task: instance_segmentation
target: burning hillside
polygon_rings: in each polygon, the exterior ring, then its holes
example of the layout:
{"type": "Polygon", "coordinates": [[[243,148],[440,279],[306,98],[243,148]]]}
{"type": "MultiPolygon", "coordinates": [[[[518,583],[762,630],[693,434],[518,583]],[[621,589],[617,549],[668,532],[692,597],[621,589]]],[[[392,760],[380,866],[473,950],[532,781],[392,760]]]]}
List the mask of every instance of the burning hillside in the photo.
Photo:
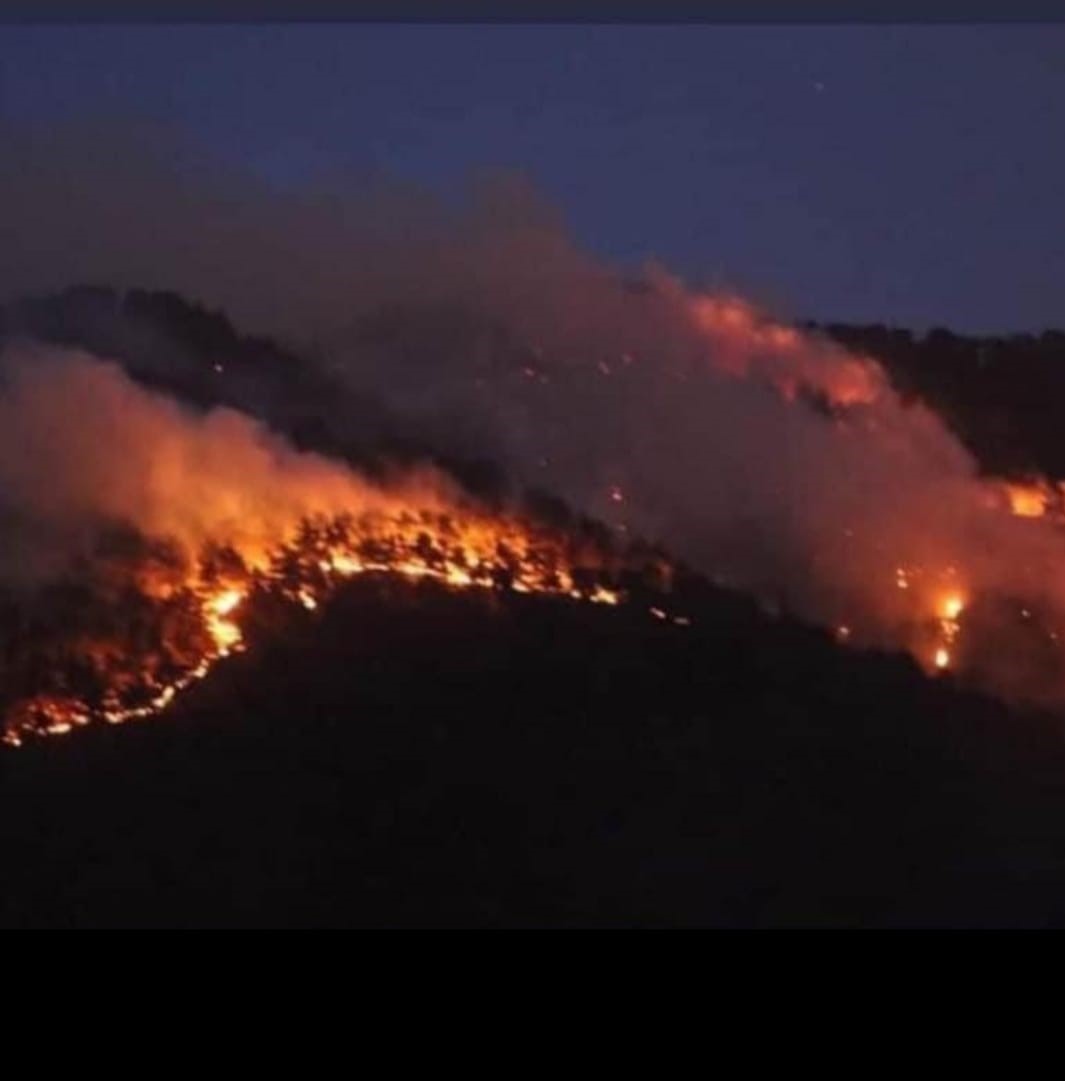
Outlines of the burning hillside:
{"type": "MultiPolygon", "coordinates": [[[[819,587],[845,586],[851,598],[839,607],[838,639],[849,644],[858,639],[907,648],[928,672],[952,670],[1009,698],[1060,702],[1065,689],[1065,659],[1057,645],[1065,616],[1060,569],[1065,550],[1065,516],[1060,485],[1035,475],[1024,481],[982,476],[942,419],[920,404],[903,402],[882,366],[872,357],[841,349],[822,337],[775,323],[736,299],[698,298],[692,305],[695,320],[715,338],[714,364],[730,378],[761,376],[787,402],[803,402],[824,414],[825,429],[834,434],[840,454],[854,454],[853,468],[863,482],[882,482],[861,491],[846,525],[837,526],[838,503],[829,495],[834,520],[811,557],[819,587]],[[866,577],[859,583],[845,582],[853,566],[861,566],[866,577]],[[887,472],[893,462],[901,475],[887,472]]],[[[819,507],[822,496],[810,494],[811,509],[819,507]]]]}
{"type": "MultiPolygon", "coordinates": [[[[337,424],[359,433],[345,390],[384,392],[380,364],[413,363],[420,380],[389,401],[400,441],[426,431],[446,449],[469,451],[474,433],[519,483],[543,485],[604,523],[595,536],[520,509],[520,501],[477,499],[444,468],[396,463],[367,473],[324,453],[295,449],[290,436],[308,444],[308,428],[282,406],[300,383],[299,361],[278,354],[261,373],[252,367],[260,342],[241,344],[223,320],[221,343],[249,354],[238,362],[207,346],[206,364],[172,355],[167,367],[125,356],[123,367],[82,353],[23,343],[7,350],[0,393],[0,539],[5,547],[5,739],[10,743],[99,721],[115,723],[157,712],[228,653],[244,648],[246,623],[275,602],[316,611],[347,578],[367,573],[436,580],[454,589],[515,590],[604,604],[624,602],[638,582],[642,608],[655,618],[679,619],[660,598],[668,577],[665,561],[631,541],[648,536],[721,584],[752,591],[769,611],[788,611],[830,629],[842,645],[908,650],[930,676],[947,671],[1011,699],[1060,702],[1065,695],[1065,666],[1058,644],[1065,622],[1065,521],[1058,486],[1036,476],[1022,481],[980,477],[969,454],[935,413],[901,399],[876,360],[771,319],[737,297],[694,295],[660,273],[621,304],[605,280],[581,327],[559,328],[539,344],[522,345],[521,326],[493,330],[489,349],[477,320],[401,309],[363,328],[329,386],[337,424]],[[249,395],[281,430],[275,431],[237,404],[249,395]]],[[[163,338],[111,331],[107,339],[147,341],[154,356],[163,338]]],[[[178,310],[138,300],[138,311],[178,310]]],[[[333,433],[320,449],[342,452],[333,433]]]]}
{"type": "Polygon", "coordinates": [[[51,624],[15,617],[8,626],[4,742],[18,746],[26,736],[62,734],[96,721],[116,724],[160,712],[182,690],[208,673],[214,662],[244,647],[243,621],[246,611],[265,613],[273,603],[292,604],[314,612],[345,580],[360,575],[393,575],[410,580],[430,579],[452,588],[514,591],[609,605],[619,604],[622,582],[639,580],[645,590],[665,588],[669,568],[663,563],[645,563],[638,572],[624,561],[529,523],[459,507],[450,512],[406,508],[392,512],[303,520],[294,537],[263,555],[242,555],[235,547],[211,548],[192,560],[173,545],[140,545],[118,565],[100,554],[65,598],[40,590],[30,604],[49,613],[51,624]]]}
{"type": "Polygon", "coordinates": [[[0,628],[4,640],[3,739],[17,746],[27,735],[60,734],[93,722],[118,723],[157,712],[221,658],[244,647],[244,619],[279,602],[314,611],[346,580],[366,573],[437,581],[453,589],[508,590],[614,606],[638,582],[645,593],[668,588],[669,566],[648,549],[616,553],[598,537],[549,527],[527,514],[489,509],[437,471],[399,472],[385,485],[362,479],[342,464],[296,451],[248,418],[225,410],[199,416],[130,382],[117,367],[84,356],[35,353],[9,360],[0,413],[32,458],[6,460],[1,467],[10,514],[18,513],[22,536],[13,530],[8,542],[25,546],[21,580],[12,580],[0,628]],[[71,399],[81,405],[76,418],[67,412],[71,399]],[[43,467],[52,482],[37,488],[43,467]]]}

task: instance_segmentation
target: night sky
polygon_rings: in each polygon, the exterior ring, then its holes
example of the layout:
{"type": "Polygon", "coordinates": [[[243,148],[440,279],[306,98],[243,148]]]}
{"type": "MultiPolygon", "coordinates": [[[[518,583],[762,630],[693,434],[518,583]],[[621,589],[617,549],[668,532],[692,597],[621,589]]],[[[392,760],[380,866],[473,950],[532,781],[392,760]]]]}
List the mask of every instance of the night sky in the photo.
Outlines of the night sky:
{"type": "Polygon", "coordinates": [[[271,184],[298,186],[338,168],[375,171],[447,191],[458,187],[471,168],[520,168],[562,211],[578,242],[616,263],[631,265],[653,256],[694,282],[740,288],[789,316],[990,331],[1036,330],[1065,324],[1065,250],[1060,202],[1065,182],[1065,25],[941,27],[525,26],[350,26],[0,27],[0,97],[5,118],[46,130],[50,122],[107,117],[157,121],[187,133],[210,154],[253,169],[271,184]]]}

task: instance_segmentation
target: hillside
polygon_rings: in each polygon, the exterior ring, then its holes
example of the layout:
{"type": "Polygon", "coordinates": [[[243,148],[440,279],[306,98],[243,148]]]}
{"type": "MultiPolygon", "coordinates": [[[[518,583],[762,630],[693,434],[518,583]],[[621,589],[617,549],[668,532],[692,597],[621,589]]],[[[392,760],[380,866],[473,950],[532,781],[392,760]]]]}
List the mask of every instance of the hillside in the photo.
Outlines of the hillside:
{"type": "Polygon", "coordinates": [[[299,613],[244,655],[230,659],[163,717],[114,729],[95,729],[2,754],[0,857],[6,872],[0,919],[4,926],[605,926],[1038,925],[1060,923],[1065,907],[1065,747],[1057,719],[1011,713],[999,704],[922,677],[906,658],[843,652],[819,632],[762,617],[742,599],[692,583],[682,592],[694,625],[664,625],[639,612],[504,595],[473,596],[370,579],[353,582],[322,614],[299,613]]]}
{"type": "MultiPolygon", "coordinates": [[[[150,721],[98,727],[0,752],[0,864],[5,870],[0,926],[1057,926],[1065,915],[1065,746],[1060,715],[1023,712],[957,687],[948,672],[930,679],[905,655],[842,649],[827,632],[761,613],[753,601],[683,571],[667,605],[691,625],[655,618],[648,609],[665,602],[634,578],[617,608],[510,592],[503,582],[471,594],[368,572],[310,611],[295,604],[244,625],[246,652],[228,656],[150,721]]],[[[133,379],[202,407],[223,403],[248,408],[297,445],[337,456],[371,473],[391,462],[436,460],[491,506],[508,484],[490,462],[458,459],[412,437],[395,417],[277,343],[240,335],[224,316],[170,294],[81,289],[5,309],[3,334],[79,346],[118,359],[133,379]]],[[[1065,472],[1055,455],[1054,336],[1000,345],[835,325],[827,333],[884,361],[896,386],[942,413],[989,473],[1065,472]],[[1037,373],[998,398],[993,387],[1021,362],[1037,373]]],[[[580,519],[556,499],[526,494],[522,507],[536,520],[606,549],[614,543],[605,525],[580,519]]],[[[372,343],[410,349],[402,313],[384,313],[359,331],[372,343]]],[[[460,353],[476,331],[458,313],[436,312],[430,322],[445,347],[460,353]]],[[[8,668],[34,648],[14,623],[3,657],[8,668]]],[[[520,362],[513,343],[497,335],[500,363],[520,362]]],[[[155,640],[131,617],[130,640],[155,640]]]]}

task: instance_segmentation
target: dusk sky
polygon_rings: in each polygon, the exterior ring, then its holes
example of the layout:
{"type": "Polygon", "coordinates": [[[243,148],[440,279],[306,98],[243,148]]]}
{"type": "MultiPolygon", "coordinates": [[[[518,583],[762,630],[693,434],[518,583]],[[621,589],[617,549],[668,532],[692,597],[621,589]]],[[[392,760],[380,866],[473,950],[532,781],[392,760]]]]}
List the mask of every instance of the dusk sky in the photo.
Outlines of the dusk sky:
{"type": "Polygon", "coordinates": [[[348,26],[0,27],[0,102],[4,118],[42,130],[59,121],[130,118],[177,127],[213,155],[250,168],[275,185],[298,185],[337,168],[376,171],[447,192],[474,169],[503,166],[524,171],[563,215],[578,243],[616,263],[631,265],[655,257],[692,282],[740,288],[787,315],[827,320],[889,321],[921,328],[938,324],[964,330],[1031,331],[1065,324],[1065,242],[1060,205],[1065,184],[1065,26],[822,27],[649,26],[348,26]]]}

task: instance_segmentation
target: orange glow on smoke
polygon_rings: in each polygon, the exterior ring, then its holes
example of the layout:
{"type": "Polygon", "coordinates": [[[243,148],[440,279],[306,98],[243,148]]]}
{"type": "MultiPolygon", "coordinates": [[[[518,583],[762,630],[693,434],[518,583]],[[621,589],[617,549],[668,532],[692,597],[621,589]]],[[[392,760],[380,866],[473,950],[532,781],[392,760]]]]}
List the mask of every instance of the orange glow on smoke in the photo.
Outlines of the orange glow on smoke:
{"type": "MultiPolygon", "coordinates": [[[[798,597],[793,609],[834,629],[835,640],[861,648],[906,649],[928,674],[949,670],[1011,701],[1065,703],[1065,654],[1049,621],[1060,623],[1065,606],[1065,484],[1037,476],[1009,480],[982,475],[977,461],[943,417],[895,387],[883,366],[820,335],[781,325],[746,301],[735,296],[692,296],[678,287],[673,294],[707,342],[703,361],[712,373],[771,386],[779,399],[795,405],[785,425],[768,407],[754,418],[763,425],[779,424],[789,437],[759,458],[760,448],[741,445],[751,475],[767,474],[771,491],[759,494],[774,515],[779,491],[796,506],[794,533],[803,549],[796,566],[782,571],[783,583],[765,583],[763,597],[782,587],[798,597]],[[1020,631],[1007,614],[1015,602],[1027,629],[1020,631]],[[796,459],[782,466],[794,446],[796,459]]],[[[752,578],[766,573],[756,564],[752,578]]]]}
{"type": "MultiPolygon", "coordinates": [[[[258,598],[267,593],[314,618],[344,580],[367,574],[436,582],[450,589],[508,591],[612,606],[624,603],[618,557],[509,513],[488,512],[435,471],[404,473],[378,485],[321,456],[296,452],[247,416],[219,409],[191,421],[173,402],[151,397],[105,365],[69,364],[63,395],[29,368],[23,395],[1,419],[26,443],[37,432],[63,432],[71,442],[44,443],[44,471],[61,477],[68,459],[76,462],[100,518],[134,524],[142,537],[173,540],[185,557],[178,567],[128,566],[117,576],[156,617],[159,645],[99,632],[59,642],[58,657],[77,656],[76,676],[59,675],[23,696],[8,688],[1,738],[14,745],[31,735],[61,734],[98,721],[115,724],[157,713],[225,657],[249,648],[258,598]],[[92,424],[69,424],[69,401],[110,403],[92,424]],[[233,555],[212,567],[203,553],[218,548],[233,555]],[[93,453],[113,438],[110,454],[93,453]]],[[[718,388],[737,378],[760,381],[805,414],[787,413],[789,441],[740,459],[753,480],[764,472],[780,482],[772,492],[753,493],[768,502],[792,490],[805,545],[781,584],[807,591],[793,611],[828,628],[847,646],[908,650],[927,674],[951,670],[965,677],[976,664],[980,602],[999,593],[1031,605],[1024,613],[1065,608],[1065,575],[1054,574],[1065,553],[1063,491],[1040,479],[1005,481],[980,477],[966,452],[935,415],[902,402],[876,362],[772,320],[736,297],[685,296],[681,316],[700,333],[681,372],[686,381],[695,368],[718,388]],[[810,469],[841,460],[847,471],[810,469]]],[[[614,528],[639,531],[648,486],[625,476],[623,459],[586,497],[627,522],[614,528]]],[[[607,394],[652,366],[625,353],[617,367],[598,360],[607,394]]],[[[37,467],[23,475],[16,461],[4,483],[38,493],[37,467]]],[[[652,620],[685,627],[689,618],[668,613],[661,603],[642,609],[652,620]]],[[[772,394],[754,396],[775,411],[758,420],[780,420],[772,394]]],[[[757,589],[741,572],[720,579],[757,589]]],[[[698,503],[700,476],[692,472],[690,498],[698,503]]],[[[710,556],[700,569],[715,576],[710,556]]],[[[547,378],[529,366],[528,379],[547,378]]]]}
{"type": "Polygon", "coordinates": [[[735,377],[747,377],[752,374],[763,374],[787,400],[794,400],[800,387],[821,394],[835,406],[848,407],[875,402],[885,383],[877,363],[823,343],[814,343],[796,329],[770,320],[741,298],[727,296],[699,296],[691,300],[689,310],[697,325],[715,340],[713,362],[720,371],[735,377]]]}

